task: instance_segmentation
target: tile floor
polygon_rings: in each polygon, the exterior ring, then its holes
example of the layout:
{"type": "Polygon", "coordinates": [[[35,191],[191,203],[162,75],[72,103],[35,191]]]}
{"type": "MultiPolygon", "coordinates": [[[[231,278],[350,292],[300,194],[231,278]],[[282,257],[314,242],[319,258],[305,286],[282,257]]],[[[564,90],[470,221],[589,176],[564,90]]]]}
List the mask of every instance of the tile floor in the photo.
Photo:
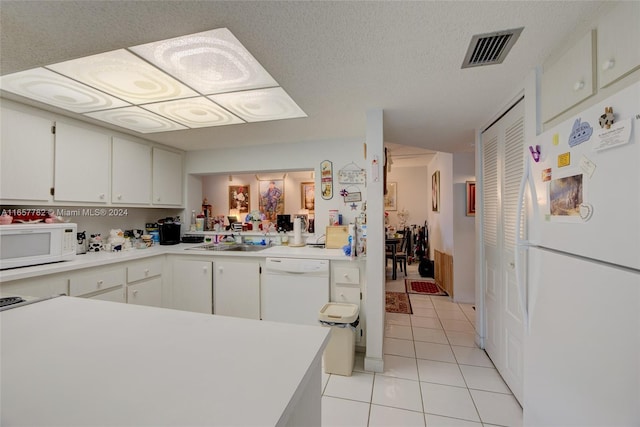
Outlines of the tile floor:
{"type": "MultiPolygon", "coordinates": [[[[409,294],[414,315],[387,313],[385,323],[384,354],[385,371],[381,373],[366,372],[363,368],[364,355],[357,352],[355,369],[351,377],[323,373],[322,426],[340,426],[457,427],[505,426],[512,427],[522,426],[522,410],[484,351],[476,346],[474,338],[475,313],[471,304],[459,304],[451,302],[448,297],[409,294]]],[[[389,276],[386,286],[387,291],[404,291],[404,275],[399,272],[397,281],[391,281],[389,276]]],[[[408,278],[418,278],[417,264],[408,267],[408,278]]]]}

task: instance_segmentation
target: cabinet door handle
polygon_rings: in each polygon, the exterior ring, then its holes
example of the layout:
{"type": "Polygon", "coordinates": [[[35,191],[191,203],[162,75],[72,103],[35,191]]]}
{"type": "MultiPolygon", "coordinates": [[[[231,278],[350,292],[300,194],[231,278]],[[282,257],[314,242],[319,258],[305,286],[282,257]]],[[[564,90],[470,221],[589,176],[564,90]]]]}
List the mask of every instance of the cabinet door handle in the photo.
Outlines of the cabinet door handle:
{"type": "Polygon", "coordinates": [[[106,199],[105,198],[105,194],[104,193],[100,193],[99,195],[99,199],[102,200],[106,199]]]}
{"type": "Polygon", "coordinates": [[[139,290],[134,290],[133,289],[132,294],[134,297],[137,295],[138,291],[139,290]]]}
{"type": "Polygon", "coordinates": [[[208,272],[208,268],[209,267],[205,266],[203,268],[203,273],[207,273],[208,272]]]}
{"type": "Polygon", "coordinates": [[[145,269],[144,272],[145,276],[148,276],[150,271],[149,269],[145,269]]]}
{"type": "Polygon", "coordinates": [[[602,68],[605,71],[614,68],[615,64],[615,60],[613,59],[609,59],[603,63],[602,68]]]}
{"type": "Polygon", "coordinates": [[[218,269],[220,273],[223,273],[223,267],[219,267],[218,269]]]}
{"type": "Polygon", "coordinates": [[[98,280],[97,283],[97,287],[99,288],[103,285],[104,281],[102,280],[98,280]]]}
{"type": "Polygon", "coordinates": [[[578,91],[584,88],[585,84],[584,81],[580,80],[575,83],[573,87],[574,91],[578,91]]]}
{"type": "Polygon", "coordinates": [[[122,198],[122,195],[120,194],[119,194],[115,197],[119,200],[123,199],[122,198]]]}

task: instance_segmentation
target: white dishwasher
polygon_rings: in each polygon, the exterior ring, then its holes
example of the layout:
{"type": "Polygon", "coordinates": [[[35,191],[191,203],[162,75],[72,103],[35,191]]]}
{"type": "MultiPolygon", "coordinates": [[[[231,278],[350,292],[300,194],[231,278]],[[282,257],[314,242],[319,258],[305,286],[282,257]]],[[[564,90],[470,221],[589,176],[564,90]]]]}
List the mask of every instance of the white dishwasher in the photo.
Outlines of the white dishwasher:
{"type": "Polygon", "coordinates": [[[330,291],[329,272],[329,260],[285,258],[267,258],[265,264],[265,272],[261,288],[261,316],[263,320],[312,325],[319,325],[318,319],[319,311],[329,300],[330,291]]]}

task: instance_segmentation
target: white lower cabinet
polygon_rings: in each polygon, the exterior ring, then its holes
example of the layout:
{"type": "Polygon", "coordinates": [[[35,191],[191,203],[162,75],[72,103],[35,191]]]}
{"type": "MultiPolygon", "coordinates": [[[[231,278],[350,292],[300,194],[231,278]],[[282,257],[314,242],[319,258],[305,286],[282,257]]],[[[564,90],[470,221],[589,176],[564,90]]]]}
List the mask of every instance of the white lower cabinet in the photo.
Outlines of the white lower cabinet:
{"type": "Polygon", "coordinates": [[[360,346],[365,346],[365,318],[364,307],[361,303],[362,299],[362,280],[364,277],[363,265],[350,262],[331,261],[331,293],[330,298],[331,302],[355,304],[360,308],[359,320],[359,324],[356,329],[356,343],[360,346]]]}
{"type": "Polygon", "coordinates": [[[175,309],[211,314],[213,313],[212,266],[212,261],[199,258],[193,259],[178,257],[171,257],[172,283],[172,303],[171,307],[175,309]]]}
{"type": "Polygon", "coordinates": [[[162,279],[159,277],[147,280],[127,286],[127,302],[130,304],[143,305],[157,307],[162,307],[162,279]]]}
{"type": "Polygon", "coordinates": [[[127,302],[131,304],[144,305],[158,307],[163,307],[163,293],[162,268],[164,256],[147,258],[137,261],[133,261],[126,264],[127,290],[127,302]]]}
{"type": "Polygon", "coordinates": [[[100,293],[87,298],[92,299],[106,301],[115,302],[126,303],[126,299],[125,288],[122,286],[116,288],[112,290],[100,293]]]}
{"type": "Polygon", "coordinates": [[[216,258],[214,265],[214,314],[255,319],[260,319],[260,278],[261,266],[260,259],[254,258],[216,258]]]}
{"type": "Polygon", "coordinates": [[[55,275],[49,275],[41,277],[23,279],[0,283],[0,296],[28,296],[40,298],[44,298],[62,294],[69,295],[69,282],[68,277],[64,274],[57,274],[55,275]]]}
{"type": "Polygon", "coordinates": [[[93,268],[76,272],[69,273],[69,295],[72,296],[101,299],[100,296],[105,293],[116,292],[120,292],[124,298],[125,272],[124,266],[117,264],[113,266],[93,268]]]}

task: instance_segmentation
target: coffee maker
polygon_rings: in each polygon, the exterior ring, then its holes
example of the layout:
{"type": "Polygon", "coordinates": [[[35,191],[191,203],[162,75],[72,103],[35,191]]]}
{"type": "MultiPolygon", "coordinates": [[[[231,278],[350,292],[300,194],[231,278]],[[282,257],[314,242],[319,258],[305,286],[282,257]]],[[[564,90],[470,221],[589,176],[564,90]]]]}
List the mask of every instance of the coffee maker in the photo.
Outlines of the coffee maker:
{"type": "Polygon", "coordinates": [[[173,218],[169,217],[158,221],[158,229],[159,233],[160,245],[174,245],[180,243],[181,223],[173,218]]]}
{"type": "Polygon", "coordinates": [[[291,215],[287,214],[278,214],[276,220],[277,231],[292,231],[293,227],[293,225],[291,221],[291,215]]]}

